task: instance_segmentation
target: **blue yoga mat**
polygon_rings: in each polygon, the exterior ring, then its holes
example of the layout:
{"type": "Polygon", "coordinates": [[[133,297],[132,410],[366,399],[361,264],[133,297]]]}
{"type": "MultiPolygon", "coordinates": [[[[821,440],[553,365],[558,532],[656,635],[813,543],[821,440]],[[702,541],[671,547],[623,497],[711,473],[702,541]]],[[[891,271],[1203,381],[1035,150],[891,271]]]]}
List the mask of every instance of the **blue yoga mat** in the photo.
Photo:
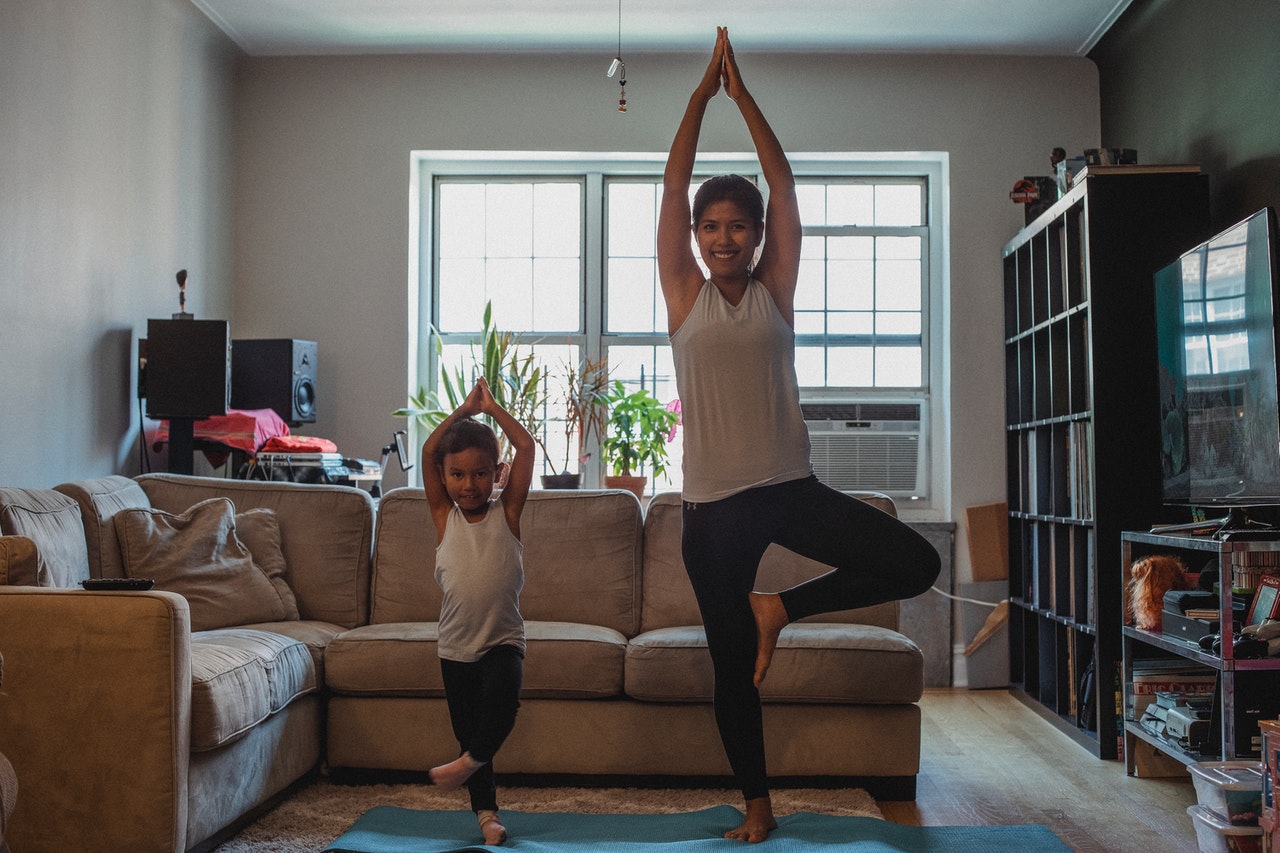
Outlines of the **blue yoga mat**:
{"type": "MultiPolygon", "coordinates": [[[[640,853],[646,851],[685,853],[747,849],[742,842],[722,839],[723,831],[740,823],[743,813],[728,805],[677,814],[623,815],[501,812],[511,838],[501,847],[482,845],[475,816],[471,811],[426,811],[379,805],[364,814],[325,853],[460,853],[464,851],[525,851],[529,853],[640,853]]],[[[1029,850],[1070,853],[1070,849],[1045,826],[917,827],[903,826],[874,818],[797,813],[778,818],[779,826],[764,843],[748,846],[753,851],[785,851],[789,853],[829,853],[833,850],[882,853],[1024,853],[1029,850]]]]}

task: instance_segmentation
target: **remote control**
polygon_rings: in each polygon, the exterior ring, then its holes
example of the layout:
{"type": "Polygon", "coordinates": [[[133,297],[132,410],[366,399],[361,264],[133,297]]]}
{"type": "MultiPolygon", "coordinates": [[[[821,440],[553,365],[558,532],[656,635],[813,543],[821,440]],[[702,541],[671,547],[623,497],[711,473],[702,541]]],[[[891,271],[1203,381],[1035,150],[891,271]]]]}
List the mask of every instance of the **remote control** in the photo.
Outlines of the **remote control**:
{"type": "Polygon", "coordinates": [[[138,591],[151,589],[155,583],[154,579],[134,578],[100,578],[84,580],[80,583],[85,590],[129,590],[138,591]]]}

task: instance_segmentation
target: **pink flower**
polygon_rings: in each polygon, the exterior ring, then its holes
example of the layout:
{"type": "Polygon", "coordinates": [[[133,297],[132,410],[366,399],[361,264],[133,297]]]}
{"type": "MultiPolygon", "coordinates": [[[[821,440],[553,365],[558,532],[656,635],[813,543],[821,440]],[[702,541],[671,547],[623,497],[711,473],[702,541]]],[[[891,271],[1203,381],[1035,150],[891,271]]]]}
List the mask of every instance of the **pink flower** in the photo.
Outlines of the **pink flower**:
{"type": "Polygon", "coordinates": [[[677,432],[677,428],[682,424],[682,410],[680,400],[677,398],[671,400],[666,406],[667,410],[676,413],[678,417],[675,423],[670,429],[667,435],[667,439],[668,443],[674,440],[677,432]]]}

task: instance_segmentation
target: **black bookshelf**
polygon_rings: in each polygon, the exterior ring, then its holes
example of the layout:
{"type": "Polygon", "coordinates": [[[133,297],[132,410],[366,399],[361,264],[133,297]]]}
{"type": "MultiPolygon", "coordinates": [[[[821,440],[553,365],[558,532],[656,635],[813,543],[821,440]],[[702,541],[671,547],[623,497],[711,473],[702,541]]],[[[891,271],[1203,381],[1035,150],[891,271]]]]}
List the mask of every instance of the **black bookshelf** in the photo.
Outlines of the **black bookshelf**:
{"type": "Polygon", "coordinates": [[[1145,528],[1158,520],[1161,503],[1155,361],[1153,272],[1209,235],[1208,178],[1192,166],[1148,167],[1090,167],[1078,184],[1004,246],[1007,487],[1010,561],[1010,671],[1012,692],[1100,758],[1115,758],[1124,734],[1117,711],[1123,616],[1122,531],[1145,528]]]}

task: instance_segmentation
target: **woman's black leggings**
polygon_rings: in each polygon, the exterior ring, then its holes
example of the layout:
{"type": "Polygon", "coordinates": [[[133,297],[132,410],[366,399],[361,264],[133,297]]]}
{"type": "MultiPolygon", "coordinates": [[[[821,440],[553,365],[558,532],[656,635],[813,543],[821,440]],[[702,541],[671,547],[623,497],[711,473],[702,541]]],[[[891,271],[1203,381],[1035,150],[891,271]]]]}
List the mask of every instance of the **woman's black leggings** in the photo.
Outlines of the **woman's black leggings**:
{"type": "Polygon", "coordinates": [[[523,655],[517,647],[503,644],[490,649],[479,661],[467,663],[441,659],[440,664],[453,731],[462,751],[470,753],[472,758],[485,763],[469,778],[467,785],[473,810],[497,810],[495,780],[492,761],[497,751],[513,728],[518,710],[522,676],[523,655]]]}
{"type": "Polygon", "coordinates": [[[923,537],[893,516],[811,478],[755,488],[715,502],[683,504],[682,553],[704,623],[715,675],[714,704],[717,723],[727,757],[745,798],[751,799],[768,795],[760,696],[752,681],[757,648],[756,625],[749,601],[761,558],[771,542],[834,568],[828,572],[780,593],[789,619],[914,597],[929,589],[940,572],[940,555],[923,537]]]}

